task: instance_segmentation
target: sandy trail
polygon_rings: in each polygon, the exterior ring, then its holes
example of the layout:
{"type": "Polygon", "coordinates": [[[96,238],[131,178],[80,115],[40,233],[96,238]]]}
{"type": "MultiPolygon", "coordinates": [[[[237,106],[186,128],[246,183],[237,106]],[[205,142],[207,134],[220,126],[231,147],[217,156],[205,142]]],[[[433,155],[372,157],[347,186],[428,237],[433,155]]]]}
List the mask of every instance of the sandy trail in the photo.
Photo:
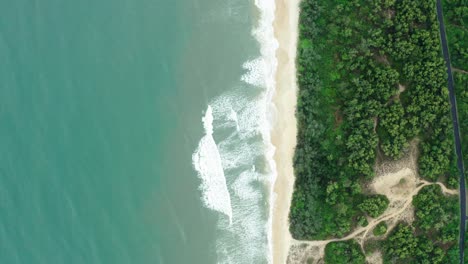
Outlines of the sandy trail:
{"type": "Polygon", "coordinates": [[[444,184],[439,182],[433,183],[423,180],[421,180],[421,183],[424,183],[428,185],[431,184],[436,184],[440,186],[442,190],[442,192],[446,195],[457,195],[459,194],[459,190],[457,189],[448,189],[444,184]]]}
{"type": "MultiPolygon", "coordinates": [[[[294,244],[305,244],[314,246],[318,246],[325,245],[331,242],[345,241],[352,239],[357,239],[362,248],[363,247],[363,243],[369,231],[373,230],[374,227],[381,222],[394,218],[402,214],[408,207],[412,201],[412,197],[407,199],[399,209],[395,211],[390,209],[390,212],[370,221],[368,225],[364,227],[360,227],[356,229],[350,234],[347,237],[326,240],[310,241],[294,240],[294,244]]],[[[425,183],[416,188],[411,194],[416,195],[421,189],[430,183],[425,183]]]]}
{"type": "MultiPolygon", "coordinates": [[[[364,251],[364,244],[368,236],[368,233],[374,229],[379,223],[391,220],[400,219],[411,207],[413,196],[417,194],[423,187],[434,184],[440,185],[444,194],[449,195],[457,195],[459,191],[446,188],[441,182],[433,183],[425,181],[421,181],[421,184],[410,193],[410,195],[397,210],[393,209],[388,210],[381,216],[375,219],[372,219],[366,227],[359,227],[350,234],[345,237],[325,240],[310,241],[300,240],[292,240],[292,247],[301,248],[305,250],[312,250],[317,252],[314,257],[317,261],[324,258],[324,251],[327,244],[331,242],[345,241],[352,239],[356,239],[361,247],[364,251]]],[[[302,262],[296,262],[290,258],[289,263],[304,263],[302,262]]],[[[388,234],[391,229],[390,227],[387,232],[388,234]]]]}
{"type": "Polygon", "coordinates": [[[453,71],[456,72],[463,73],[464,74],[468,74],[468,71],[466,71],[462,69],[454,68],[452,66],[453,71]]]}
{"type": "MultiPolygon", "coordinates": [[[[317,263],[324,258],[324,252],[325,248],[328,243],[355,239],[363,250],[365,242],[374,236],[371,231],[380,223],[385,221],[388,225],[387,235],[391,231],[399,221],[411,222],[413,219],[413,211],[412,204],[413,198],[420,190],[426,186],[436,184],[441,186],[442,192],[446,195],[458,195],[458,190],[448,189],[443,183],[437,182],[430,182],[420,179],[417,174],[417,141],[412,141],[409,153],[402,159],[398,161],[377,162],[376,169],[377,177],[369,184],[367,192],[374,194],[381,194],[386,195],[390,202],[386,211],[380,216],[376,218],[368,218],[368,225],[364,227],[358,227],[348,235],[342,238],[336,238],[325,240],[310,241],[296,240],[292,240],[292,245],[288,260],[288,263],[304,263],[309,260],[312,263],[317,263]]],[[[381,263],[378,253],[368,259],[369,263],[381,263]]]]}

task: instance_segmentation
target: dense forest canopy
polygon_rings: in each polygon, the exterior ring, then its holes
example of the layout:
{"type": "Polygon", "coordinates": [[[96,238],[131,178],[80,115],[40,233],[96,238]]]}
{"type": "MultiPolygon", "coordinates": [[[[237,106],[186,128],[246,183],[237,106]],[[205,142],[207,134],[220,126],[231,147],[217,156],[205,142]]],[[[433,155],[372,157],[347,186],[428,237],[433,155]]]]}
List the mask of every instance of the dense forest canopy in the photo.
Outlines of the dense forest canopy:
{"type": "MultiPolygon", "coordinates": [[[[297,144],[294,163],[296,179],[290,216],[290,231],[296,240],[319,240],[334,237],[343,237],[357,227],[367,225],[367,217],[376,218],[386,210],[389,201],[386,197],[366,192],[365,187],[374,177],[374,167],[378,155],[385,160],[398,160],[409,150],[410,142],[416,138],[419,143],[418,171],[420,177],[431,182],[440,181],[452,188],[457,187],[458,181],[453,148],[453,135],[449,109],[446,67],[442,56],[434,1],[394,0],[303,0],[301,5],[300,24],[300,38],[298,50],[298,78],[299,90],[297,110],[298,128],[297,144]]],[[[414,198],[415,220],[411,225],[402,224],[392,230],[388,230],[384,222],[373,230],[376,237],[388,233],[387,239],[379,245],[387,260],[397,263],[415,259],[419,263],[453,263],[448,260],[457,250],[458,218],[458,198],[443,196],[439,185],[431,185],[423,188],[414,198]],[[410,237],[416,241],[402,242],[401,237],[410,237]]],[[[453,37],[448,31],[450,44],[457,50],[452,57],[462,70],[467,62],[466,29],[463,34],[457,31],[453,37]]],[[[448,19],[454,20],[453,25],[465,27],[467,14],[464,0],[445,1],[448,19]]],[[[349,252],[342,256],[344,262],[349,254],[357,256],[354,242],[346,241],[327,245],[326,263],[350,263],[337,261],[330,252],[349,252]]],[[[466,74],[455,83],[466,83],[466,74]]],[[[465,88],[461,95],[467,97],[468,92],[465,88]]]]}
{"type": "MultiPolygon", "coordinates": [[[[462,145],[462,150],[464,157],[465,170],[468,163],[468,1],[464,0],[443,0],[444,17],[451,61],[456,94],[460,128],[462,145]]],[[[465,263],[468,263],[468,243],[465,243],[465,263]]],[[[464,175],[468,175],[466,171],[464,175]]]]}

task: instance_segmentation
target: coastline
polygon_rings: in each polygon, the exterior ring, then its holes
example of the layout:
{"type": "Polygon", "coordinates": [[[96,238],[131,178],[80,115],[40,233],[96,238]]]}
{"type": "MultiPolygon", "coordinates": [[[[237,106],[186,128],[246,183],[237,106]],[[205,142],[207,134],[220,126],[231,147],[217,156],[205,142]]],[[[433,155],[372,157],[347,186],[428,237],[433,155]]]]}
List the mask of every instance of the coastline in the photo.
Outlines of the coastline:
{"type": "Polygon", "coordinates": [[[274,264],[281,264],[286,263],[292,238],[289,229],[289,213],[294,184],[293,157],[296,144],[297,127],[295,114],[297,99],[296,66],[296,57],[298,33],[299,0],[276,0],[276,6],[274,26],[275,35],[279,45],[276,55],[278,61],[278,65],[276,77],[276,90],[273,98],[273,102],[276,108],[276,118],[272,133],[272,142],[276,149],[274,157],[276,163],[277,175],[273,190],[275,195],[272,222],[272,245],[273,249],[272,256],[274,264]]]}

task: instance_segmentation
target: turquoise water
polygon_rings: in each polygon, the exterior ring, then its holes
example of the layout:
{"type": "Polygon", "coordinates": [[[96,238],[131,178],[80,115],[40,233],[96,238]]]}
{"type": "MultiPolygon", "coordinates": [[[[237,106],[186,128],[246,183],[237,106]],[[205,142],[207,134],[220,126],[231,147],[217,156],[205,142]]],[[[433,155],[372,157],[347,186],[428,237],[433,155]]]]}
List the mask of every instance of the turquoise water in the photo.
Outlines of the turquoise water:
{"type": "MultiPolygon", "coordinates": [[[[240,80],[247,70],[242,68],[243,63],[260,55],[259,44],[250,33],[260,13],[251,1],[229,0],[170,1],[154,0],[41,0],[0,1],[0,263],[90,263],[225,263],[227,256],[244,252],[238,234],[224,230],[220,223],[223,217],[203,204],[200,178],[192,163],[192,155],[204,134],[201,119],[210,103],[224,93],[249,86],[240,80]]],[[[238,259],[232,263],[248,263],[255,258],[259,264],[267,257],[258,252],[244,260],[238,259]]],[[[267,211],[261,193],[254,197],[254,203],[265,208],[261,220],[266,222],[267,211]]],[[[234,176],[226,175],[228,185],[244,170],[231,167],[234,176]]],[[[215,128],[215,140],[224,138],[231,132],[215,128]]],[[[265,231],[261,231],[260,243],[266,244],[265,231]]],[[[256,89],[243,93],[254,98],[256,89]]],[[[262,164],[261,158],[256,158],[255,164],[262,164]]],[[[233,204],[235,214],[240,205],[233,204]]],[[[262,184],[256,183],[257,188],[265,189],[262,184]]],[[[236,191],[229,185],[231,195],[236,191]]]]}

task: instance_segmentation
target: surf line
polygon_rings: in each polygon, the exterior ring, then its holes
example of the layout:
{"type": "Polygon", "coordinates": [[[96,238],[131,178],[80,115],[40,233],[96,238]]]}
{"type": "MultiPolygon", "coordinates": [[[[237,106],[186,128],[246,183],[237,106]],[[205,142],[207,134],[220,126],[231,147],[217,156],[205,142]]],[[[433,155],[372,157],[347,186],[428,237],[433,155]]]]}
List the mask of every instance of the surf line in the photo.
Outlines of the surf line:
{"type": "Polygon", "coordinates": [[[221,213],[227,216],[229,220],[229,225],[232,225],[232,210],[230,194],[227,187],[226,180],[222,166],[222,162],[219,150],[213,137],[213,115],[211,106],[209,104],[202,120],[205,132],[205,134],[200,141],[198,147],[192,156],[192,162],[194,167],[197,172],[201,182],[199,189],[201,190],[203,204],[208,208],[221,213]]]}

